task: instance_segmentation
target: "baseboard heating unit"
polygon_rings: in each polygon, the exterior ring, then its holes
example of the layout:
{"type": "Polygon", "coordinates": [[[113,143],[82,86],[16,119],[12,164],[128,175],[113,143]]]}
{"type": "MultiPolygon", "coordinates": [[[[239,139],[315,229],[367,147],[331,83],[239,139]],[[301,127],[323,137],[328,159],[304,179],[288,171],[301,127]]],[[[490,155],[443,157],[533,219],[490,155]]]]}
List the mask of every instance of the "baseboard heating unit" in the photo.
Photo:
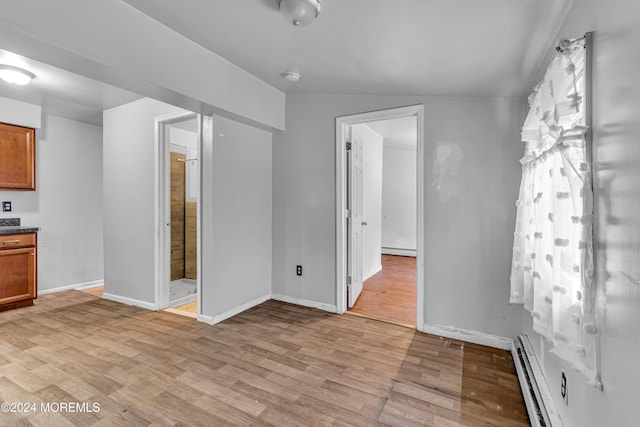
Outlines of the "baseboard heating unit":
{"type": "Polygon", "coordinates": [[[553,402],[551,394],[539,364],[527,335],[520,335],[514,342],[513,356],[519,380],[529,416],[532,427],[564,427],[553,402]]]}

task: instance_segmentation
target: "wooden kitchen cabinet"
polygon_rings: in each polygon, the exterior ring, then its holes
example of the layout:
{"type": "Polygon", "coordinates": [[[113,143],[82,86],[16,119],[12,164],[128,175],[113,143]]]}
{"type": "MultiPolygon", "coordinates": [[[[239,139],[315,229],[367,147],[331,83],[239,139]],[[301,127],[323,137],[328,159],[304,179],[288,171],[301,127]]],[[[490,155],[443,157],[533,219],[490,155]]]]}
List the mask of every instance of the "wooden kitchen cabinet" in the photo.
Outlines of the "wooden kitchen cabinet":
{"type": "Polygon", "coordinates": [[[0,311],[33,305],[33,300],[37,298],[37,233],[24,233],[17,234],[0,235],[0,311]]]}
{"type": "Polygon", "coordinates": [[[35,130],[30,128],[0,123],[0,189],[21,190],[35,190],[36,186],[35,147],[35,130]]]}

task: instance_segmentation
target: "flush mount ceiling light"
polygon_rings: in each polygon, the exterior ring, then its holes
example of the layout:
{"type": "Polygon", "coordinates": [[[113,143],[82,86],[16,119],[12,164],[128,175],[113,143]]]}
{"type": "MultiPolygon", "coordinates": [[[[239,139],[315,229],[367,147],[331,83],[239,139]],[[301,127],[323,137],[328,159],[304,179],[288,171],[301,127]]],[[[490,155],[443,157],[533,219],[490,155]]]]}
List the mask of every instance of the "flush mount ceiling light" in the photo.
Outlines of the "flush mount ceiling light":
{"type": "Polygon", "coordinates": [[[315,20],[322,10],[322,5],[320,0],[279,0],[279,7],[282,14],[288,22],[292,23],[293,25],[302,27],[311,24],[315,20]]]}
{"type": "Polygon", "coordinates": [[[18,85],[27,85],[35,76],[34,74],[28,71],[21,68],[8,65],[0,65],[0,78],[6,82],[18,85]]]}
{"type": "Polygon", "coordinates": [[[301,77],[299,73],[291,71],[287,71],[282,74],[282,77],[289,82],[293,82],[294,83],[299,81],[301,77]]]}

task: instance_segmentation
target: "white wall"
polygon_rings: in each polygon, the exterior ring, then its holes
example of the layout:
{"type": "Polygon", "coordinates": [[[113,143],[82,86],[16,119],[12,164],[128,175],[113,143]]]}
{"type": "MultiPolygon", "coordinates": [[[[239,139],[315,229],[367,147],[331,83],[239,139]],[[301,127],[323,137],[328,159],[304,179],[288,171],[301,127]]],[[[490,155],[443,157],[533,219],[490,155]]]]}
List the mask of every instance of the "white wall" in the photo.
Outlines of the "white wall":
{"type": "MultiPolygon", "coordinates": [[[[213,318],[271,293],[271,226],[272,222],[271,189],[271,133],[219,117],[214,117],[214,146],[205,146],[200,156],[204,173],[202,209],[202,306],[204,315],[213,318]]],[[[143,99],[104,112],[104,175],[105,293],[153,307],[155,300],[156,267],[154,259],[156,230],[154,220],[157,210],[155,172],[157,165],[154,119],[158,116],[185,111],[151,99],[143,99]]]]}
{"type": "MultiPolygon", "coordinates": [[[[198,141],[198,133],[170,126],[169,126],[169,138],[170,144],[174,144],[180,146],[177,152],[185,154],[187,159],[194,159],[198,157],[197,149],[198,141]]],[[[185,184],[185,200],[189,202],[196,202],[198,189],[198,161],[187,161],[185,165],[185,175],[186,179],[185,184]]],[[[169,151],[173,151],[171,145],[169,151]]]]}
{"type": "Polygon", "coordinates": [[[214,138],[212,147],[205,147],[202,155],[205,174],[203,185],[203,211],[202,276],[203,280],[202,301],[204,314],[216,318],[233,311],[238,307],[260,300],[268,299],[271,295],[272,241],[272,188],[271,133],[220,117],[214,116],[213,125],[214,138]]]}
{"type": "Polygon", "coordinates": [[[192,131],[183,129],[169,125],[169,139],[170,143],[187,147],[190,150],[197,150],[197,132],[192,131]]]}
{"type": "Polygon", "coordinates": [[[382,230],[382,185],[383,177],[382,173],[383,159],[383,138],[364,124],[353,125],[353,139],[360,138],[363,143],[363,219],[367,224],[362,230],[363,281],[367,279],[382,269],[381,260],[382,230]]]}
{"type": "Polygon", "coordinates": [[[38,105],[27,103],[4,97],[0,97],[0,111],[2,115],[1,118],[2,123],[6,123],[36,129],[40,128],[42,123],[42,108],[38,105]]]}
{"type": "MultiPolygon", "coordinates": [[[[0,191],[0,200],[13,201],[13,213],[0,213],[1,218],[20,217],[23,225],[36,226],[42,228],[38,235],[38,289],[42,291],[103,280],[102,188],[102,130],[98,127],[52,116],[44,116],[41,129],[36,130],[36,191],[0,191]]],[[[0,121],[4,122],[3,113],[0,109],[0,121]]]]}
{"type": "Polygon", "coordinates": [[[158,232],[154,221],[158,208],[156,197],[157,187],[155,179],[158,162],[154,120],[158,116],[182,112],[182,109],[150,99],[145,98],[128,104],[105,111],[103,118],[104,141],[103,149],[104,195],[104,267],[105,293],[154,305],[156,276],[155,255],[155,240],[158,232]]]}
{"type": "Polygon", "coordinates": [[[522,307],[508,305],[512,238],[520,173],[518,161],[522,154],[522,146],[519,142],[519,129],[524,118],[524,103],[518,99],[323,95],[289,94],[287,98],[287,133],[274,133],[273,165],[274,199],[273,292],[332,306],[336,305],[335,196],[335,117],[339,116],[421,103],[425,104],[425,240],[426,322],[437,325],[449,325],[506,337],[515,337],[522,330],[522,307]],[[439,141],[453,141],[465,151],[464,162],[457,177],[461,192],[445,204],[441,203],[433,186],[432,152],[439,141]],[[302,277],[295,276],[295,264],[303,264],[307,273],[302,277]]]}
{"type": "Polygon", "coordinates": [[[389,249],[399,249],[416,251],[417,246],[417,173],[416,158],[417,154],[415,150],[409,150],[384,147],[383,164],[382,211],[382,247],[389,249]]]}
{"type": "Polygon", "coordinates": [[[640,379],[638,360],[640,349],[640,218],[637,213],[640,209],[640,96],[640,58],[638,54],[640,3],[635,0],[616,0],[606,1],[584,0],[575,2],[559,34],[559,39],[581,37],[585,32],[594,31],[593,67],[593,90],[594,166],[596,173],[597,230],[596,235],[596,286],[599,294],[598,305],[603,312],[598,320],[601,337],[600,356],[603,392],[588,385],[582,375],[573,371],[569,366],[550,353],[532,329],[529,313],[525,313],[526,324],[525,331],[531,338],[557,406],[565,425],[569,427],[629,426],[638,424],[638,386],[640,379]],[[560,393],[560,372],[564,369],[568,377],[568,406],[563,402],[560,393]]]}

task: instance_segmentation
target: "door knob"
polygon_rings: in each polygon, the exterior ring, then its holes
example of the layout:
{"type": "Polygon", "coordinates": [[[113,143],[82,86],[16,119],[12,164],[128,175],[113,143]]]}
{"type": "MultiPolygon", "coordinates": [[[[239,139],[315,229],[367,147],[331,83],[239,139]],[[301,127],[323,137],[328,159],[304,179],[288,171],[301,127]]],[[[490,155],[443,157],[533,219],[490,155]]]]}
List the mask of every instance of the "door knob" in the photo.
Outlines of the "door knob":
{"type": "Polygon", "coordinates": [[[367,221],[363,221],[362,224],[363,226],[367,226],[368,224],[368,222],[367,221]]]}

